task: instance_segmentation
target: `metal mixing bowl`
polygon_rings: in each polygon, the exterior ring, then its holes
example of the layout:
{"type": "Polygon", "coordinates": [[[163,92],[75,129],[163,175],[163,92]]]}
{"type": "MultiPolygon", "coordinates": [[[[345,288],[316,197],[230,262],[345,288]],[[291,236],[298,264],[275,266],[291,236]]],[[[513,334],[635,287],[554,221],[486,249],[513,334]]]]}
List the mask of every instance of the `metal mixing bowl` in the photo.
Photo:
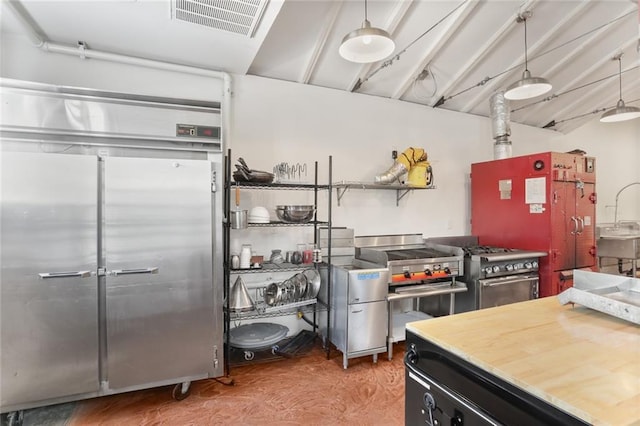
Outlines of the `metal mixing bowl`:
{"type": "Polygon", "coordinates": [[[295,223],[304,223],[308,222],[313,219],[315,211],[315,206],[311,205],[280,205],[276,207],[276,213],[278,218],[284,222],[295,223]]]}

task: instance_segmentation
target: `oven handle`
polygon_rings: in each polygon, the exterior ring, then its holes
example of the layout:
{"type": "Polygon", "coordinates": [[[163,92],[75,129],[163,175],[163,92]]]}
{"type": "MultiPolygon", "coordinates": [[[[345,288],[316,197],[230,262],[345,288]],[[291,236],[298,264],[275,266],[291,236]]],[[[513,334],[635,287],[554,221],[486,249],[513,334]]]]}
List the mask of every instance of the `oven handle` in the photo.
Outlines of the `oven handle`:
{"type": "Polygon", "coordinates": [[[529,281],[535,280],[539,280],[539,276],[532,276],[529,275],[521,277],[505,277],[505,279],[481,280],[479,281],[482,287],[493,287],[502,285],[513,284],[529,281]]]}

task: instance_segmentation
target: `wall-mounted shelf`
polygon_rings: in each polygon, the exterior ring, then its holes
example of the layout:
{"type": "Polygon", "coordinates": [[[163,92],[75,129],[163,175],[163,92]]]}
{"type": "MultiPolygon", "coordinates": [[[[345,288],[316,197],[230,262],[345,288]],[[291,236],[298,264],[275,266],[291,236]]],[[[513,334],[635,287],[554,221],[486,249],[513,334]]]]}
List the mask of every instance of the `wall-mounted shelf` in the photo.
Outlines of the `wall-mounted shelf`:
{"type": "Polygon", "coordinates": [[[336,188],[337,196],[337,203],[340,207],[340,202],[345,193],[350,189],[360,189],[364,190],[368,189],[395,190],[397,195],[396,198],[396,206],[398,206],[401,199],[411,191],[416,190],[435,189],[435,186],[422,187],[399,184],[393,184],[389,185],[350,181],[340,181],[333,184],[333,187],[336,188]]]}

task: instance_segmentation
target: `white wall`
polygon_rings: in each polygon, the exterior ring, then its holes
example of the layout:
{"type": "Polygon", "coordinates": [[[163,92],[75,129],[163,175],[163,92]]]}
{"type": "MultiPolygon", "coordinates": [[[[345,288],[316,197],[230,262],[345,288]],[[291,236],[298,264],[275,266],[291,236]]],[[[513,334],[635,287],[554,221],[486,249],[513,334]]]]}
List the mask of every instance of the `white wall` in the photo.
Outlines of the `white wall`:
{"type": "MultiPolygon", "coordinates": [[[[486,118],[376,97],[249,76],[234,76],[232,106],[232,127],[229,147],[233,150],[233,164],[240,155],[255,169],[271,171],[276,162],[306,163],[311,171],[314,161],[319,161],[321,183],[327,182],[328,156],[333,156],[333,181],[357,181],[372,182],[374,175],[383,172],[392,164],[391,150],[401,152],[409,146],[425,147],[434,170],[436,189],[411,192],[396,205],[396,191],[368,190],[348,190],[338,207],[333,195],[333,225],[354,227],[357,235],[415,232],[428,236],[458,235],[470,233],[468,180],[471,163],[493,159],[490,121],[486,118]]],[[[49,83],[155,95],[219,101],[220,85],[218,80],[195,76],[82,59],[44,52],[32,46],[23,37],[7,36],[2,39],[1,76],[49,83]]],[[[553,150],[562,151],[581,148],[598,158],[598,219],[612,217],[611,207],[616,191],[624,184],[638,180],[639,132],[637,124],[590,124],[568,136],[555,132],[512,123],[513,155],[553,150]]],[[[239,250],[241,242],[251,241],[259,254],[268,255],[271,248],[292,249],[295,243],[312,240],[309,230],[294,231],[262,230],[264,238],[249,233],[257,230],[241,231],[234,250],[239,250]]],[[[311,193],[290,193],[243,191],[241,206],[246,209],[259,204],[271,208],[278,204],[312,202],[311,193]]],[[[621,218],[640,217],[637,189],[629,189],[621,203],[621,218]]],[[[327,196],[321,196],[321,208],[325,210],[327,196]]]]}

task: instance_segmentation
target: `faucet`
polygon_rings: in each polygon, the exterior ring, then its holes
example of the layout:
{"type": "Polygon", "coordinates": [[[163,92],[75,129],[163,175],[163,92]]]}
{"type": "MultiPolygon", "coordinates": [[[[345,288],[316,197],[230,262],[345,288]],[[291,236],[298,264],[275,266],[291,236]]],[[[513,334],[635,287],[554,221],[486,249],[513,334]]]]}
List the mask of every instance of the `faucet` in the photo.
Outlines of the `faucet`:
{"type": "Polygon", "coordinates": [[[625,189],[634,185],[640,185],[640,182],[633,182],[621,188],[616,195],[615,200],[614,221],[614,228],[618,228],[617,214],[618,210],[618,199],[620,195],[625,189]]]}

